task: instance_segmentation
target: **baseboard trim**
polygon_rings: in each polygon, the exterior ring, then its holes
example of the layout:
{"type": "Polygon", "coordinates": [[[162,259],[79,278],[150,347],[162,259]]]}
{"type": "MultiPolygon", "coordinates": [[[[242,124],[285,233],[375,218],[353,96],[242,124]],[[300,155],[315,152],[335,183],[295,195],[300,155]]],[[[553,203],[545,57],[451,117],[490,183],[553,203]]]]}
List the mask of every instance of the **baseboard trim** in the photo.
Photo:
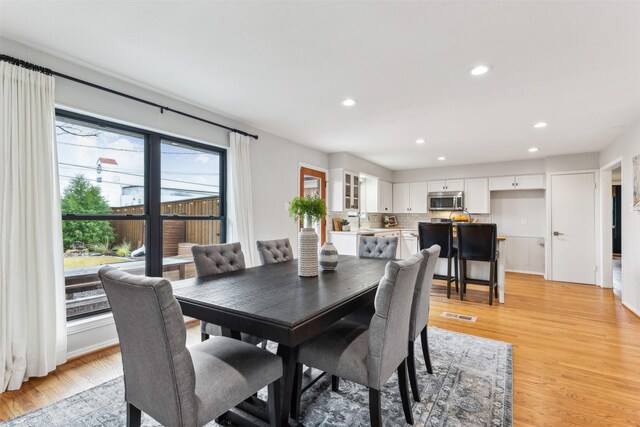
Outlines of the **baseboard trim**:
{"type": "Polygon", "coordinates": [[[106,349],[106,348],[114,346],[119,344],[119,340],[117,338],[105,341],[69,352],[67,355],[67,362],[82,356],[99,351],[106,349]]]}
{"type": "Polygon", "coordinates": [[[533,275],[544,276],[544,273],[542,272],[538,272],[519,270],[515,270],[507,269],[509,270],[505,270],[505,272],[512,273],[526,274],[533,275]]]}
{"type": "Polygon", "coordinates": [[[640,318],[640,310],[635,309],[632,307],[622,302],[622,306],[628,310],[637,317],[640,318]]]}

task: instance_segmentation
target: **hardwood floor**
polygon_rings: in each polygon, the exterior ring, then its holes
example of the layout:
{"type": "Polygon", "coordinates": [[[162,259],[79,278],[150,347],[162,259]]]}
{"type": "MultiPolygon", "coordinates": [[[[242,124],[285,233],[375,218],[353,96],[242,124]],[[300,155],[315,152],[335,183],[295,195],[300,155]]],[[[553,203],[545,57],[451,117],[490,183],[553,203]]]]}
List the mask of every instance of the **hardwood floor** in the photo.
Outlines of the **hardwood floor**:
{"type": "MultiPolygon", "coordinates": [[[[432,294],[430,326],[437,327],[512,343],[514,360],[514,426],[563,425],[598,425],[619,426],[640,425],[640,319],[623,307],[611,290],[598,287],[546,281],[538,276],[509,273],[507,277],[506,304],[489,306],[487,288],[470,285],[465,301],[454,298],[447,300],[445,286],[437,281],[432,294]],[[477,321],[473,323],[441,317],[443,311],[477,316],[477,321]]],[[[118,347],[112,347],[74,360],[60,367],[48,377],[31,379],[19,391],[0,394],[0,421],[6,420],[74,394],[120,375],[122,370],[118,347]]],[[[188,344],[199,342],[199,328],[189,327],[188,344]]]]}

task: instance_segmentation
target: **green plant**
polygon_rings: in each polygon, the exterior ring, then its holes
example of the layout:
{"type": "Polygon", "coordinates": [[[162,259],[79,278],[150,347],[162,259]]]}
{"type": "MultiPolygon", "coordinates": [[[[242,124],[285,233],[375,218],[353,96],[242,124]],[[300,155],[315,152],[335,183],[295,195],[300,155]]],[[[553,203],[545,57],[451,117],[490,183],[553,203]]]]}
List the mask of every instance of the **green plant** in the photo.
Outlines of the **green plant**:
{"type": "Polygon", "coordinates": [[[105,254],[110,252],[112,243],[110,239],[108,238],[104,238],[106,239],[102,242],[96,243],[91,246],[92,250],[101,254],[105,254]]]}
{"type": "Polygon", "coordinates": [[[118,256],[125,257],[127,257],[131,255],[131,243],[124,240],[123,242],[117,245],[113,248],[115,252],[118,256]]]}
{"type": "Polygon", "coordinates": [[[347,225],[349,225],[349,221],[347,219],[343,219],[340,224],[344,226],[347,225]]]}
{"type": "MultiPolygon", "coordinates": [[[[62,214],[104,214],[111,213],[111,209],[106,199],[102,196],[100,187],[93,185],[82,175],[78,175],[71,180],[68,186],[64,189],[61,201],[62,214]]],[[[108,239],[112,241],[115,237],[113,229],[108,221],[71,221],[65,220],[62,224],[64,248],[69,248],[73,242],[80,241],[88,245],[93,244],[98,244],[108,239]]]]}
{"type": "Polygon", "coordinates": [[[288,211],[290,216],[296,220],[304,220],[305,226],[310,227],[313,222],[322,220],[326,215],[326,203],[320,196],[304,196],[306,197],[296,196],[290,201],[288,211]]]}

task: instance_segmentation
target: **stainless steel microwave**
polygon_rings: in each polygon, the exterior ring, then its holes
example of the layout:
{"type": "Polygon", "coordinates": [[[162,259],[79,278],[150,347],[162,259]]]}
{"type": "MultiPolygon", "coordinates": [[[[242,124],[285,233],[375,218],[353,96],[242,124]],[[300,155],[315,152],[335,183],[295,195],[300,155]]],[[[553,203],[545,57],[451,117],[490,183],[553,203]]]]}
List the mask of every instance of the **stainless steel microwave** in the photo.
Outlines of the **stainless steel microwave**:
{"type": "Polygon", "coordinates": [[[432,192],[428,193],[427,207],[431,211],[460,211],[464,209],[464,195],[462,191],[458,192],[432,192]]]}

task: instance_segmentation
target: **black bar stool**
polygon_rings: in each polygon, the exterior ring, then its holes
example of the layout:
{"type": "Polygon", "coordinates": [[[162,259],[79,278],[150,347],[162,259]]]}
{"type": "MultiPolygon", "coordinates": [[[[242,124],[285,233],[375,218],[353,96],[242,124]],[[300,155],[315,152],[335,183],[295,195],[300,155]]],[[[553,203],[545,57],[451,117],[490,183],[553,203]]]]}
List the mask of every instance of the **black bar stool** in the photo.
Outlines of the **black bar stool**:
{"type": "Polygon", "coordinates": [[[498,257],[497,248],[497,229],[496,224],[478,223],[468,224],[457,224],[457,239],[458,255],[460,263],[461,275],[461,282],[460,299],[463,300],[467,283],[477,284],[489,286],[489,304],[492,305],[494,293],[496,298],[498,297],[497,278],[497,261],[498,257]],[[475,279],[467,277],[467,261],[481,261],[490,263],[490,276],[489,280],[485,280],[475,279]]]}
{"type": "Polygon", "coordinates": [[[453,228],[452,223],[448,222],[439,223],[423,222],[419,222],[418,226],[420,250],[427,249],[436,244],[441,247],[439,258],[447,258],[447,276],[434,274],[434,278],[440,280],[445,280],[447,283],[447,298],[450,298],[451,290],[451,283],[455,281],[456,292],[459,292],[458,265],[458,251],[453,244],[453,228]],[[451,275],[452,265],[452,260],[454,265],[454,276],[451,275]]]}

